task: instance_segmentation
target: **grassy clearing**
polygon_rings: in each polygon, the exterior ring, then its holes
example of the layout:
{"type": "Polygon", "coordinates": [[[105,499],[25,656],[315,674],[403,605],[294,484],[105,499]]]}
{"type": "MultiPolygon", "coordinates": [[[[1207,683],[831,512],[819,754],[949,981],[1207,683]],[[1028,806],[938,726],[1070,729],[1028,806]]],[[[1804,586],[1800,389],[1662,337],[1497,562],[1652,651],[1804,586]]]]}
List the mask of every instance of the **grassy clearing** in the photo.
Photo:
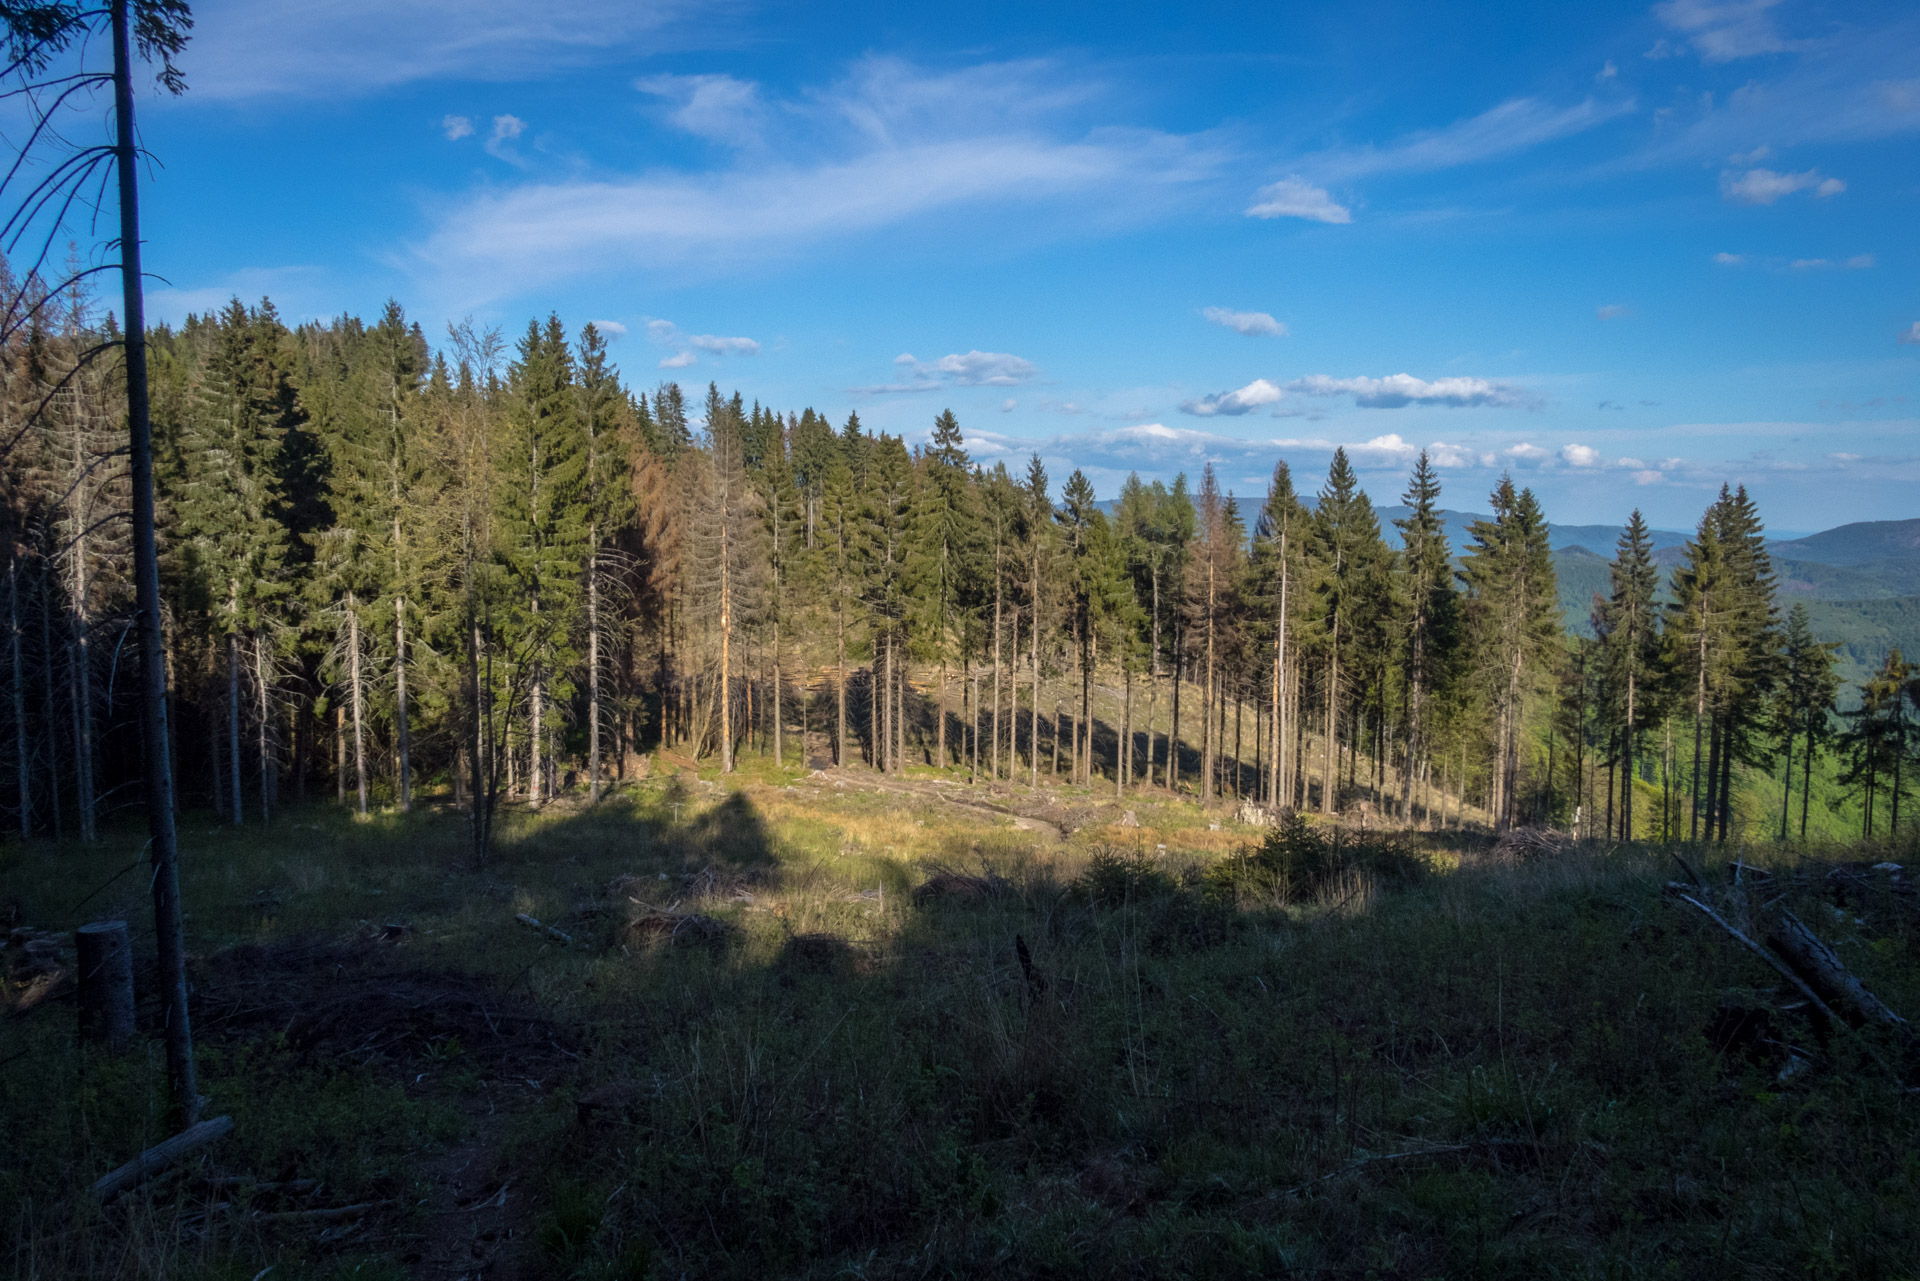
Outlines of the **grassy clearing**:
{"type": "MultiPolygon", "coordinates": [[[[1659,898],[1674,862],[1651,849],[1587,850],[1520,867],[1497,865],[1469,844],[1346,847],[1335,863],[1241,856],[1256,835],[1179,803],[1130,799],[1134,828],[1101,790],[976,795],[1005,813],[943,802],[931,775],[889,792],[759,768],[739,791],[696,777],[650,780],[590,813],[569,804],[513,816],[489,868],[461,868],[459,820],[431,811],[359,822],[313,807],[264,834],[188,826],[185,874],[207,1090],[239,1124],[205,1162],[74,1225],[52,1203],[158,1133],[158,1055],[108,1060],[75,1047],[70,1004],[0,1022],[0,1107],[12,1153],[0,1169],[0,1219],[15,1277],[96,1276],[454,1276],[478,1260],[531,1277],[1398,1275],[1912,1277],[1920,1254],[1920,1103],[1881,1066],[1888,1049],[1845,1034],[1823,1048],[1773,1000],[1771,972],[1659,898]],[[1818,1065],[1787,1077],[1766,1041],[1727,1035],[1728,1011],[1761,1010],[1818,1065]],[[253,1214],[369,1202],[376,1208],[339,1225],[253,1214]],[[210,1181],[320,1179],[304,1201],[210,1181]],[[519,911],[571,934],[571,948],[515,922],[519,911]]],[[[143,918],[139,872],[74,905],[138,854],[131,836],[101,849],[0,851],[0,898],[36,927],[65,929],[112,908],[143,918]]],[[[1920,1015],[1920,932],[1897,902],[1839,912],[1808,887],[1798,908],[1896,1011],[1920,1015]]],[[[1755,849],[1748,858],[1783,867],[1800,855],[1755,849]]]]}

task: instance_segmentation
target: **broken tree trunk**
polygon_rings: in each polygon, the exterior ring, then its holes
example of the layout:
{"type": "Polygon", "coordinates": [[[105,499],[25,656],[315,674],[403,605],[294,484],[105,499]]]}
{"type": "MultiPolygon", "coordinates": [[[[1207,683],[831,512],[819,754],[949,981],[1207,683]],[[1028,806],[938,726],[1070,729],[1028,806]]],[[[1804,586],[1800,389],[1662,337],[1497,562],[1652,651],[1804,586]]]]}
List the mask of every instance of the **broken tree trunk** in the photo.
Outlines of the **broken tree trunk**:
{"type": "Polygon", "coordinates": [[[118,1053],[135,1032],[131,941],[126,921],[93,921],[74,932],[78,972],[78,1008],[81,1039],[99,1042],[118,1053]]]}
{"type": "Polygon", "coordinates": [[[199,1123],[148,1149],[92,1184],[90,1190],[94,1197],[104,1202],[130,1189],[184,1157],[230,1132],[234,1127],[230,1116],[221,1116],[199,1123]]]}
{"type": "Polygon", "coordinates": [[[1842,963],[1836,953],[1793,914],[1783,911],[1779,925],[1767,934],[1767,944],[1778,954],[1845,1019],[1855,1027],[1878,1026],[1890,1030],[1906,1049],[1915,1049],[1916,1039],[1912,1026],[1877,999],[1842,963]]]}

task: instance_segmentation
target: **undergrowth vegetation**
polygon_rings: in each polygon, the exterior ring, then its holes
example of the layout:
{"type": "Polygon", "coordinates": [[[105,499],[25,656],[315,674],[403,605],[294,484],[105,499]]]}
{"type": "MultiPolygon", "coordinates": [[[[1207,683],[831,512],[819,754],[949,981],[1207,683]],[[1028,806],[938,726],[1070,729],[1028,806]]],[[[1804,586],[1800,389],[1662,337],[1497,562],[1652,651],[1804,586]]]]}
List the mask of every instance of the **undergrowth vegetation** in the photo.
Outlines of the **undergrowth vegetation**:
{"type": "MultiPolygon", "coordinates": [[[[60,1203],[161,1133],[162,1079],[144,1047],[117,1059],[75,1044],[71,1004],[52,1002],[0,1023],[1,1227],[15,1277],[444,1275],[453,1251],[483,1246],[524,1277],[1248,1276],[1913,1277],[1920,1251],[1920,1123],[1896,1053],[1867,1034],[1814,1035],[1754,956],[1661,898],[1679,863],[1653,848],[1574,848],[1517,865],[1489,858],[1470,839],[1344,831],[1299,819],[1267,831],[1195,824],[1192,807],[1139,805],[1137,830],[1093,814],[1065,839],[1017,820],[1099,800],[1001,795],[1002,814],[922,798],[771,777],[730,793],[693,778],[652,782],[601,805],[514,816],[489,867],[461,867],[459,819],[430,813],[355,823],[314,807],[267,835],[197,829],[185,869],[206,1091],[237,1128],[201,1162],[100,1210],[60,1203]],[[234,1185],[319,1181],[306,1202],[234,1185]],[[313,1205],[373,1207],[341,1222],[292,1217],[313,1205]],[[495,1239],[471,1233],[469,1204],[486,1206],[495,1239]]],[[[1816,878],[1787,877],[1807,851],[1748,849],[1862,981],[1899,1013],[1920,1014],[1920,936],[1909,899],[1835,905],[1816,878]]],[[[77,901],[138,855],[128,839],[106,849],[11,848],[0,855],[0,901],[37,929],[66,929],[109,908],[141,921],[137,872],[77,901]]]]}

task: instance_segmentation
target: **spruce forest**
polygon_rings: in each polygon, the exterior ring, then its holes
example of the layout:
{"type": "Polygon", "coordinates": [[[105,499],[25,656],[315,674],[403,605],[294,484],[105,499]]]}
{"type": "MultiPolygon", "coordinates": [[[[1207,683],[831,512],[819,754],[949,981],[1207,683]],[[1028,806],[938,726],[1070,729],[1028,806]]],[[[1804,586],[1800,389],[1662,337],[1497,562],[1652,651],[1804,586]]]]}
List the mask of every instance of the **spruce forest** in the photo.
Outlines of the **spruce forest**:
{"type": "MultiPolygon", "coordinates": [[[[379,317],[286,327],[271,305],[233,303],[150,336],[169,669],[179,707],[173,732],[181,796],[239,826],[329,791],[360,814],[444,794],[469,816],[475,856],[484,856],[498,805],[605,793],[661,745],[731,773],[742,754],[898,773],[912,764],[962,772],[969,782],[1061,780],[1334,815],[1356,808],[1418,826],[1553,826],[1612,841],[1805,835],[1814,801],[1866,837],[1897,831],[1913,746],[1906,709],[1920,691],[1897,650],[1842,706],[1832,653],[1799,609],[1782,614],[1759,511],[1741,488],[1720,493],[1669,576],[1636,513],[1624,527],[1586,638],[1563,628],[1541,505],[1504,476],[1465,547],[1448,546],[1436,473],[1423,455],[1406,480],[1404,519],[1383,522],[1342,451],[1324,477],[1296,477],[1280,458],[1265,493],[1240,501],[1213,476],[1125,486],[1105,504],[1083,475],[976,465],[950,410],[919,444],[721,392],[627,386],[596,329],[532,322],[516,342],[467,322],[434,343],[391,301],[379,317]]],[[[130,600],[115,370],[75,362],[111,332],[93,299],[68,297],[6,351],[11,417],[27,427],[6,461],[13,808],[20,835],[93,835],[136,769],[124,645],[130,600]]]]}
{"type": "MultiPolygon", "coordinates": [[[[370,226],[381,187],[361,136],[402,137],[411,82],[459,64],[489,94],[544,57],[587,84],[639,29],[677,66],[678,18],[550,6],[562,58],[513,4],[445,14],[308,5],[205,6],[206,62],[185,0],[0,3],[11,160],[0,185],[0,1272],[19,1281],[535,1281],[1005,1278],[1913,1278],[1920,1243],[1920,955],[1915,775],[1920,521],[1846,521],[1815,535],[1771,536],[1756,493],[1803,516],[1840,482],[1881,506],[1900,459],[1792,451],[1867,440],[1857,423],[1708,423],[1780,446],[1712,464],[1663,453],[1690,425],[1646,429],[1648,463],[1574,440],[1579,406],[1504,378],[1283,375],[1178,402],[1218,430],[1008,434],[984,413],[1101,413],[1048,395],[1039,364],[1004,351],[893,360],[898,381],[785,404],[772,357],[832,363],[839,339],[797,353],[651,320],[585,322],[545,259],[472,317],[315,311],[163,284],[149,261],[210,272],[242,235],[221,203],[265,195],[295,245],[347,197],[370,226]],[[328,85],[329,194],[265,164],[260,139],[315,139],[276,106],[284,66],[328,85]],[[1537,412],[1563,446],[1418,447],[1353,423],[1399,411],[1485,424],[1537,412]],[[1655,515],[1686,494],[1693,527],[1554,525],[1548,505],[1645,494],[1655,515]],[[1103,439],[1179,441],[1181,466],[1103,467],[1103,439]],[[1323,437],[1269,439],[1240,415],[1328,419],[1323,437]],[[218,200],[194,171],[241,137],[248,178],[214,163],[218,200]],[[167,139],[192,162],[176,180],[142,138],[167,139]]],[[[929,154],[1052,183],[1106,182],[1138,145],[1183,183],[1212,163],[1176,133],[1100,128],[1043,153],[1054,113],[1101,99],[1064,60],[931,73],[875,55],[833,87],[795,93],[706,71],[620,83],[668,104],[651,123],[734,148],[738,171],[663,168],[620,185],[533,174],[575,144],[509,113],[485,126],[431,98],[435,143],[502,165],[477,200],[558,261],[572,250],[541,218],[616,191],[606,222],[696,206],[712,180],[772,226],[807,209],[759,196],[805,170],[771,140],[852,120],[894,200],[929,154]],[[1021,125],[981,148],[904,145],[1004,107],[1021,125]]],[[[1527,97],[1381,147],[1311,157],[1207,237],[1268,236],[1232,270],[1253,279],[1271,242],[1332,262],[1345,235],[1458,235],[1452,215],[1393,220],[1390,174],[1489,163],[1634,114],[1621,78],[1831,55],[1851,38],[1786,40],[1768,6],[1656,5],[1653,52],[1579,77],[1577,111],[1527,97]]],[[[1774,172],[1766,146],[1726,159],[1716,199],[1743,218],[1880,198],[1815,169],[1774,172]]],[[[1872,281],[1873,257],[1789,261],[1718,251],[1714,288],[1772,290],[1872,281]]],[[[1292,331],[1276,315],[1209,306],[1181,320],[1264,361],[1292,331]]],[[[1517,275],[1480,300],[1504,331],[1549,346],[1556,319],[1517,275]]],[[[1856,369],[1793,320],[1792,381],[1856,369]]],[[[1617,335],[1674,321],[1618,303],[1580,318],[1617,335]]],[[[857,225],[873,195],[832,165],[833,216],[857,225]]],[[[606,268],[617,293],[679,290],[666,270],[606,268]]],[[[1682,354],[1692,363],[1712,291],[1693,283],[1682,354]]],[[[728,258],[776,296],[792,264],[728,258]]],[[[1128,235],[1171,235],[1104,189],[1128,235]]],[[[1785,102],[1742,83],[1726,112],[1785,102]]],[[[1654,421],[1654,398],[1592,411],[1654,421]]]]}

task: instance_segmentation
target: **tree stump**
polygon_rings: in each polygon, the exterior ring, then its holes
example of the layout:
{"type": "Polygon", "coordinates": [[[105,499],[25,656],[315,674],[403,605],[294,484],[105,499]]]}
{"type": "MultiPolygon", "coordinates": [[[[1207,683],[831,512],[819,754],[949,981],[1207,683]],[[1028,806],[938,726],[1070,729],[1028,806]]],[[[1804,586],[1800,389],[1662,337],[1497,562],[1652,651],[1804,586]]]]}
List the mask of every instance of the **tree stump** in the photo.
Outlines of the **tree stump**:
{"type": "Polygon", "coordinates": [[[97,921],[81,927],[74,933],[79,976],[78,1005],[81,1039],[99,1042],[116,1052],[123,1048],[135,1030],[131,943],[126,921],[97,921]]]}

